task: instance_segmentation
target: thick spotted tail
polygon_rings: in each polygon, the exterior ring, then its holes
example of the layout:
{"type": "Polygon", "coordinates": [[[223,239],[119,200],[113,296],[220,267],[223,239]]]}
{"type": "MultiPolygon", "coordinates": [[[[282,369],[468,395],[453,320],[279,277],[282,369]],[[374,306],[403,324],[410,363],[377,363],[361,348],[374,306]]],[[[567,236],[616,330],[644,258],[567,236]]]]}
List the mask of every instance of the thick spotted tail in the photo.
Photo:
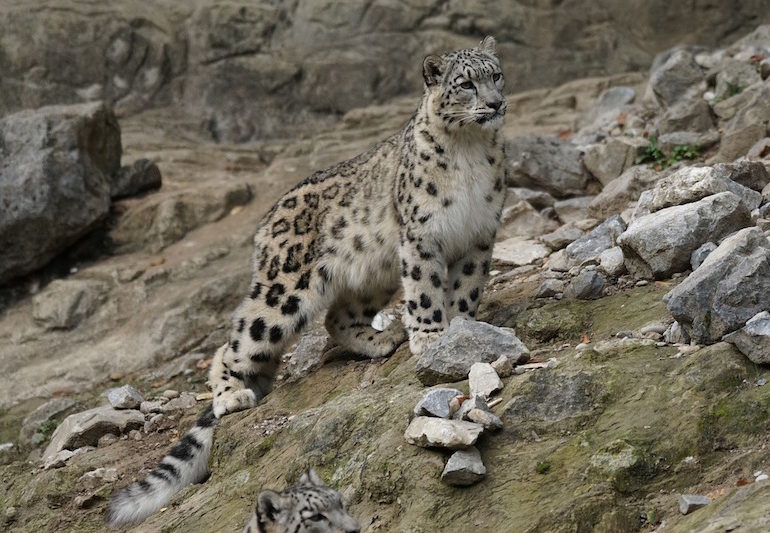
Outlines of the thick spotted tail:
{"type": "Polygon", "coordinates": [[[107,520],[112,527],[134,522],[140,522],[167,504],[174,494],[189,484],[203,481],[208,475],[207,463],[212,445],[214,428],[218,421],[213,413],[213,406],[209,405],[197,421],[194,427],[174,446],[170,452],[148,476],[145,480],[132,484],[113,496],[107,510],[107,520]]]}

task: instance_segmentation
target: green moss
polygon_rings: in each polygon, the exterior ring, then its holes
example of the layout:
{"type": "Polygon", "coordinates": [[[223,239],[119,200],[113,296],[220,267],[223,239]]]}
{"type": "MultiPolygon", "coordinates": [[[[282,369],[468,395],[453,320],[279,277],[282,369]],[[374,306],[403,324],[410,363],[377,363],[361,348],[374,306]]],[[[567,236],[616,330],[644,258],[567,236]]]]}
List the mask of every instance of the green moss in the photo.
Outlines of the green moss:
{"type": "Polygon", "coordinates": [[[726,449],[739,445],[750,436],[766,434],[770,428],[770,398],[765,395],[761,397],[752,397],[755,395],[742,395],[720,399],[699,422],[698,426],[700,435],[698,444],[701,454],[726,449]]]}
{"type": "Polygon", "coordinates": [[[535,469],[536,473],[543,475],[548,473],[549,472],[551,468],[551,464],[549,461],[546,460],[537,462],[535,469]]]}

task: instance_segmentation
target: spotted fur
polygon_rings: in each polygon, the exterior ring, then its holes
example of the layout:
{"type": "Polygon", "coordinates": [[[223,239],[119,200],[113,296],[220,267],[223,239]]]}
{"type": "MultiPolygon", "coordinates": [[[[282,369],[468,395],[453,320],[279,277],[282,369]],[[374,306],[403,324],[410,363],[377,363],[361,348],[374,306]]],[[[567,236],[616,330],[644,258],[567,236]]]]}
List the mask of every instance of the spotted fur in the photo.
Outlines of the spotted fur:
{"type": "MultiPolygon", "coordinates": [[[[282,354],[308,323],[326,310],[325,324],[332,340],[344,348],[372,358],[389,356],[408,338],[411,352],[418,355],[444,332],[453,316],[474,317],[487,279],[492,247],[505,197],[502,143],[498,132],[506,109],[501,72],[493,38],[487,37],[478,47],[425,58],[423,65],[425,91],[419,108],[403,129],[359,156],[315,173],[290,191],[266,214],[255,236],[254,269],[249,293],[234,314],[229,341],[216,352],[210,368],[209,383],[214,392],[213,413],[215,417],[252,407],[269,391],[282,354]],[[401,287],[406,305],[401,322],[395,321],[382,332],[371,327],[372,318],[401,287]]],[[[143,519],[150,507],[140,513],[129,509],[142,491],[134,488],[135,499],[124,498],[116,505],[117,515],[143,519]]],[[[205,470],[205,455],[196,453],[194,471],[205,470]]]]}
{"type": "Polygon", "coordinates": [[[255,510],[250,520],[244,528],[242,533],[357,533],[361,530],[358,522],[345,511],[340,493],[326,486],[313,469],[302,476],[298,484],[279,493],[267,489],[259,495],[255,510]]]}

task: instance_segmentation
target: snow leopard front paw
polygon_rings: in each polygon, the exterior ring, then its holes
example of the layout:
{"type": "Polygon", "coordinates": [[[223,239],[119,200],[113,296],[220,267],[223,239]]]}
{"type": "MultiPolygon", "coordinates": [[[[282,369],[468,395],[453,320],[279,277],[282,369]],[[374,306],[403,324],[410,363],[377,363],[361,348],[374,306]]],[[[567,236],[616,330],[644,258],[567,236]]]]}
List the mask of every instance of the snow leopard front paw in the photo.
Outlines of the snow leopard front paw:
{"type": "Polygon", "coordinates": [[[416,356],[421,355],[427,347],[439,339],[443,332],[421,332],[414,332],[410,335],[409,344],[411,353],[416,356]]]}
{"type": "Polygon", "coordinates": [[[224,415],[251,408],[256,406],[257,402],[256,396],[253,390],[249,389],[237,389],[237,390],[223,391],[215,394],[213,401],[213,409],[214,415],[218,418],[224,415]]]}

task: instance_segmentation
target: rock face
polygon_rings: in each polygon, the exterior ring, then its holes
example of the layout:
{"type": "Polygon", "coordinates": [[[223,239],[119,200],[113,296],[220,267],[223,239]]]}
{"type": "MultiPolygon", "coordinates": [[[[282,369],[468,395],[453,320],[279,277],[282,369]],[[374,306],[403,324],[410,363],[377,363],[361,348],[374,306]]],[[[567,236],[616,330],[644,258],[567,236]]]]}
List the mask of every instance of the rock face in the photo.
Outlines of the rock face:
{"type": "Polygon", "coordinates": [[[753,317],[740,329],[725,336],[724,340],[732,343],[745,355],[752,361],[758,364],[766,364],[770,363],[770,313],[767,311],[762,311],[753,317]]]}
{"type": "Polygon", "coordinates": [[[633,220],[626,231],[617,240],[624,252],[626,268],[637,277],[646,277],[665,278],[676,272],[685,271],[689,266],[691,254],[704,243],[713,240],[717,240],[735,231],[751,224],[749,212],[739,197],[730,192],[723,192],[705,198],[697,202],[667,208],[633,220]]]}
{"type": "Polygon", "coordinates": [[[106,284],[100,281],[90,280],[66,279],[68,280],[55,280],[42,292],[34,297],[33,304],[33,319],[48,329],[71,329],[95,312],[105,299],[107,290],[106,284]]]}
{"type": "Polygon", "coordinates": [[[474,363],[479,362],[491,363],[503,355],[519,363],[525,362],[529,357],[529,351],[511,329],[497,327],[483,322],[467,320],[457,317],[452,320],[446,333],[426,349],[417,362],[416,373],[421,382],[426,385],[432,385],[444,382],[453,382],[465,379],[474,363]]]}
{"type": "Polygon", "coordinates": [[[717,342],[724,335],[738,329],[759,312],[770,309],[770,242],[760,229],[755,227],[744,229],[725,239],[690,276],[663,297],[670,312],[691,339],[700,344],[717,342]]]}
{"type": "Polygon", "coordinates": [[[51,457],[61,450],[78,448],[84,446],[95,446],[100,437],[108,433],[119,435],[134,429],[141,429],[144,425],[144,415],[136,410],[116,410],[109,406],[102,406],[68,416],[57,428],[53,435],[49,444],[43,454],[43,459],[51,457]]]}
{"type": "Polygon", "coordinates": [[[419,60],[429,53],[477,44],[481,32],[497,36],[508,90],[520,90],[563,82],[578,77],[637,70],[650,63],[655,53],[683,39],[708,45],[731,39],[755,27],[762,0],[743,1],[739,6],[717,5],[701,0],[686,6],[655,0],[632,6],[618,0],[605,0],[587,5],[559,5],[523,3],[425,2],[357,2],[338,6],[322,2],[297,3],[251,2],[218,0],[201,4],[160,0],[150,3],[132,0],[109,6],[95,0],[81,0],[73,10],[45,4],[33,12],[20,2],[3,2],[0,17],[6,21],[4,39],[0,47],[0,95],[0,116],[26,107],[104,99],[125,114],[169,103],[177,96],[199,116],[201,130],[215,139],[241,141],[256,137],[288,135],[316,127],[331,115],[421,87],[419,60]],[[61,35],[67,37],[68,47],[60,46],[61,35]],[[634,35],[619,29],[634,26],[634,35]],[[676,21],[689,20],[686,30],[676,21]],[[666,22],[656,15],[666,11],[666,22]]]}
{"type": "Polygon", "coordinates": [[[114,113],[99,103],[65,106],[52,106],[13,114],[0,119],[0,198],[3,203],[0,213],[0,283],[43,266],[58,253],[84,235],[107,214],[110,204],[110,178],[119,169],[121,153],[120,130],[114,113]]]}

